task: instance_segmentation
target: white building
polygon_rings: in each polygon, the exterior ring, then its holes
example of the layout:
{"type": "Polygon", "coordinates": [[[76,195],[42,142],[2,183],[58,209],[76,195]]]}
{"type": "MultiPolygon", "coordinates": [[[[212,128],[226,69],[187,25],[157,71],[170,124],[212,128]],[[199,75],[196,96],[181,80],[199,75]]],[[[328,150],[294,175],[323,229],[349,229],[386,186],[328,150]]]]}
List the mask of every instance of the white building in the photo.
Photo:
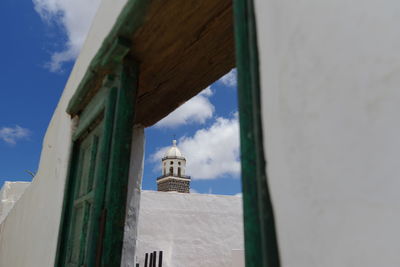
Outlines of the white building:
{"type": "MultiPolygon", "coordinates": [[[[241,263],[239,259],[233,262],[233,250],[243,253],[242,197],[234,196],[210,195],[193,193],[187,194],[172,192],[142,191],[139,215],[137,252],[136,256],[139,260],[140,266],[144,267],[145,254],[155,251],[163,251],[163,267],[199,267],[208,266],[231,267],[241,263]]],[[[244,267],[243,263],[237,266],[244,267]]]]}
{"type": "Polygon", "coordinates": [[[144,127],[152,125],[236,66],[238,70],[245,239],[247,267],[327,267],[348,266],[357,267],[400,267],[400,232],[399,159],[400,67],[399,0],[342,0],[328,1],[306,0],[295,1],[285,0],[183,0],[157,1],[134,0],[103,0],[86,41],[51,120],[44,140],[39,169],[34,180],[0,225],[0,267],[42,267],[72,265],[129,266],[137,237],[141,178],[143,162],[144,127]],[[72,184],[83,181],[91,181],[93,168],[98,186],[85,192],[87,198],[77,199],[72,184]],[[95,209],[86,222],[78,221],[79,208],[76,203],[95,209]],[[95,165],[91,168],[79,157],[88,146],[93,152],[95,165]],[[82,168],[84,176],[68,174],[70,165],[72,170],[82,168]],[[68,249],[63,246],[71,247],[78,254],[68,258],[68,249]],[[71,225],[80,225],[70,234],[71,225]],[[89,242],[73,243],[80,238],[89,242]]]}
{"type": "Polygon", "coordinates": [[[10,182],[6,181],[2,187],[0,191],[0,225],[2,221],[3,221],[15,204],[20,198],[30,184],[30,182],[10,182]]]}
{"type": "MultiPolygon", "coordinates": [[[[231,267],[235,264],[239,267],[244,267],[244,262],[233,257],[243,255],[244,245],[242,211],[242,197],[234,196],[212,195],[189,193],[190,187],[190,177],[186,176],[186,159],[177,146],[177,141],[173,140],[172,145],[166,152],[161,161],[162,176],[157,179],[158,191],[141,191],[140,204],[137,232],[137,248],[135,260],[143,267],[146,262],[146,254],[162,251],[162,261],[163,267],[197,267],[208,266],[231,267]]],[[[158,257],[157,266],[160,259],[158,257]]],[[[148,255],[148,264],[150,259],[148,255]]]]}

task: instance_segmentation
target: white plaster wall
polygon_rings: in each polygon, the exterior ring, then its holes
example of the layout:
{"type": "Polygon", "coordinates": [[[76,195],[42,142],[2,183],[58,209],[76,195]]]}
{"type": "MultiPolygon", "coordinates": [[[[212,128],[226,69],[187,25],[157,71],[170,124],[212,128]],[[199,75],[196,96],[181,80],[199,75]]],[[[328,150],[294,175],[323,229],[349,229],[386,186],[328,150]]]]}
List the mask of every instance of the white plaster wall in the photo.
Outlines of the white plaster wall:
{"type": "Polygon", "coordinates": [[[163,267],[232,267],[232,249],[243,249],[242,198],[235,196],[207,195],[203,194],[191,194],[168,192],[142,191],[139,216],[137,255],[140,262],[140,266],[144,266],[144,259],[145,253],[156,251],[163,251],[163,267]]]}
{"type": "Polygon", "coordinates": [[[145,137],[144,128],[138,125],[134,127],[133,134],[133,141],[131,151],[130,174],[128,188],[128,193],[126,211],[126,215],[124,233],[124,240],[121,267],[135,267],[135,258],[137,239],[137,228],[139,213],[142,179],[144,164],[144,155],[145,137]]]}
{"type": "Polygon", "coordinates": [[[22,196],[26,189],[30,184],[30,182],[12,182],[6,181],[0,191],[0,223],[2,222],[14,205],[20,198],[22,196]]]}
{"type": "Polygon", "coordinates": [[[127,0],[103,0],[87,38],[70,76],[48,128],[44,139],[39,168],[36,177],[6,218],[0,225],[0,267],[40,267],[53,266],[55,257],[63,197],[71,143],[71,131],[74,126],[65,110],[70,99],[76,90],[91,60],[101,45],[105,37],[111,29],[127,0]]]}
{"type": "Polygon", "coordinates": [[[230,266],[233,267],[245,267],[245,254],[243,249],[236,249],[232,250],[232,261],[230,266]]]}
{"type": "Polygon", "coordinates": [[[393,0],[339,0],[331,1],[309,0],[255,0],[261,62],[262,105],[265,146],[269,180],[277,221],[278,235],[283,267],[371,267],[380,266],[391,267],[400,266],[400,212],[400,170],[399,165],[400,152],[400,2],[393,0]]]}

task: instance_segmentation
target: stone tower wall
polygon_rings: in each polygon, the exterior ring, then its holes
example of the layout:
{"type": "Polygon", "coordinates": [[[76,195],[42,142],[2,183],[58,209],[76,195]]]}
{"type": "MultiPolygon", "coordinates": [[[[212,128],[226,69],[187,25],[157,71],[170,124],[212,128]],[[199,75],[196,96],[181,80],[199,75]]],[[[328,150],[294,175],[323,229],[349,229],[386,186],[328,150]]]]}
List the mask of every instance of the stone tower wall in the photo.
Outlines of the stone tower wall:
{"type": "Polygon", "coordinates": [[[157,187],[158,185],[158,191],[168,192],[170,191],[174,191],[182,193],[189,193],[190,191],[190,180],[185,181],[183,180],[179,180],[171,178],[172,179],[167,179],[163,181],[159,182],[158,181],[157,187]]]}

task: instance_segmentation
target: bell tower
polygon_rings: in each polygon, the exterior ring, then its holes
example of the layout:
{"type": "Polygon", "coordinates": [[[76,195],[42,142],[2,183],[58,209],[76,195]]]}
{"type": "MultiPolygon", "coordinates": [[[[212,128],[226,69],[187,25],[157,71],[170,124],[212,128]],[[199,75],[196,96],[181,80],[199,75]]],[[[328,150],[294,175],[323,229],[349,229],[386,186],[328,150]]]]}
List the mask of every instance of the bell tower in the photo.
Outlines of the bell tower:
{"type": "Polygon", "coordinates": [[[183,193],[190,193],[190,183],[191,179],[190,176],[186,176],[186,160],[177,146],[177,141],[173,139],[172,148],[171,146],[162,159],[162,176],[157,178],[157,185],[158,191],[168,192],[173,191],[183,193]]]}

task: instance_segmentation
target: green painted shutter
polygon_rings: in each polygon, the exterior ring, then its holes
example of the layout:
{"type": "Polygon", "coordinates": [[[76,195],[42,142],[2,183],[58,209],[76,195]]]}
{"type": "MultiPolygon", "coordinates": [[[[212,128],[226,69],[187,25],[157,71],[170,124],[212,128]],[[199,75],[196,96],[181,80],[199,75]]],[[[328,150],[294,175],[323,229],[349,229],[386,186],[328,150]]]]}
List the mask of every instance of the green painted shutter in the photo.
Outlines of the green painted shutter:
{"type": "Polygon", "coordinates": [[[73,177],[75,185],[71,206],[71,217],[70,228],[66,242],[68,244],[67,248],[66,263],[67,266],[82,266],[87,262],[86,249],[88,242],[88,232],[89,222],[93,222],[93,211],[94,193],[96,189],[95,170],[99,163],[98,160],[98,144],[101,137],[101,132],[103,124],[100,124],[87,136],[83,140],[78,142],[78,165],[77,170],[73,177]]]}
{"type": "Polygon", "coordinates": [[[137,70],[135,62],[127,62],[120,69],[113,83],[108,83],[110,88],[102,88],[82,111],[79,117],[79,124],[73,138],[74,140],[72,155],[70,163],[70,172],[66,188],[56,265],[72,267],[81,266],[119,266],[121,260],[124,228],[131,141],[133,128],[135,101],[137,89],[137,70]]]}

